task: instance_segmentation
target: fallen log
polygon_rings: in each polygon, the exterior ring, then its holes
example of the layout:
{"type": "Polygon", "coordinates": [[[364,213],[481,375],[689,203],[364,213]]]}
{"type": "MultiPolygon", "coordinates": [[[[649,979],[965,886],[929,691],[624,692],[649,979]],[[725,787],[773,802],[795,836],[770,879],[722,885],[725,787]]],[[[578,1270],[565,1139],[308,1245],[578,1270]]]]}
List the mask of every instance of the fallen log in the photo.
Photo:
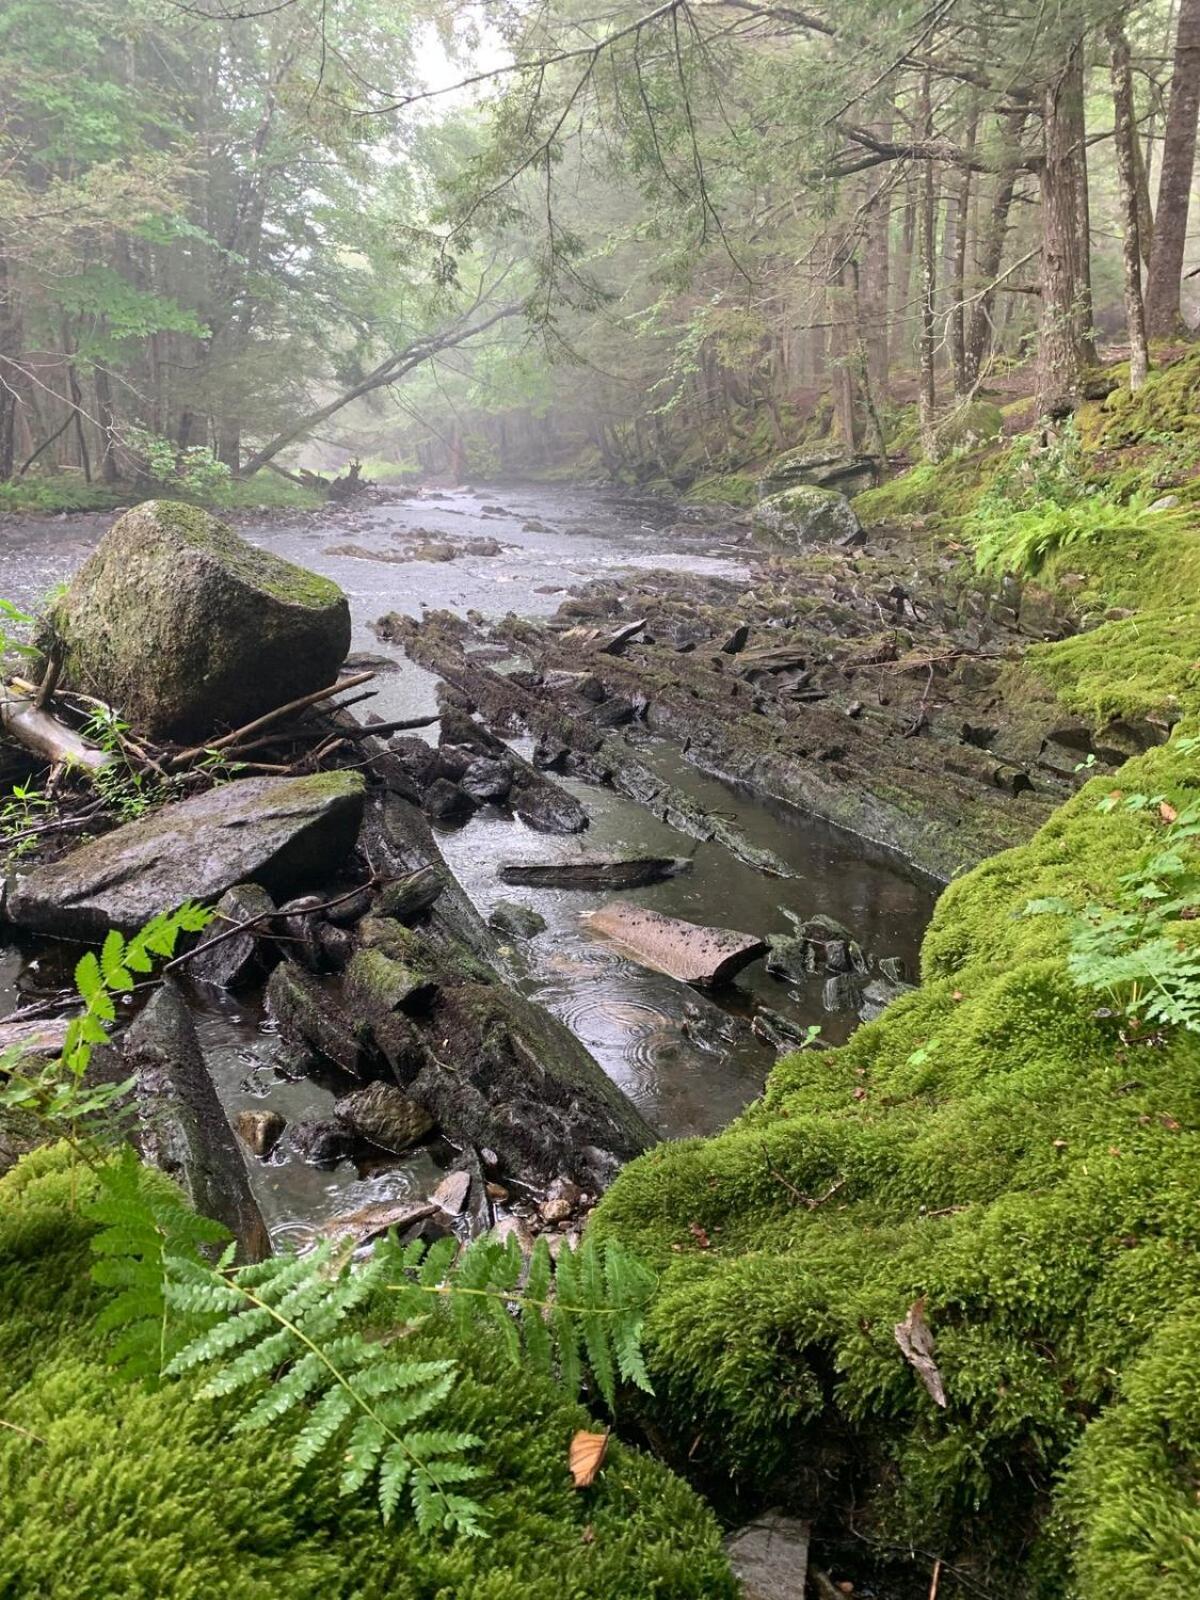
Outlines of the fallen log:
{"type": "Polygon", "coordinates": [[[691,923],[636,906],[612,903],[585,915],[588,927],[620,945],[642,964],[682,981],[708,988],[731,980],[737,973],[767,951],[766,941],[749,934],[691,923]]]}
{"type": "Polygon", "coordinates": [[[0,696],[0,726],[14,739],[33,753],[55,765],[63,765],[96,774],[113,760],[110,753],[92,744],[33,700],[3,692],[0,696]]]}
{"type": "Polygon", "coordinates": [[[502,882],[511,885],[587,890],[604,889],[613,890],[641,887],[679,874],[690,869],[692,859],[684,857],[616,857],[595,855],[578,857],[558,862],[534,863],[508,862],[501,865],[498,874],[502,882]]]}

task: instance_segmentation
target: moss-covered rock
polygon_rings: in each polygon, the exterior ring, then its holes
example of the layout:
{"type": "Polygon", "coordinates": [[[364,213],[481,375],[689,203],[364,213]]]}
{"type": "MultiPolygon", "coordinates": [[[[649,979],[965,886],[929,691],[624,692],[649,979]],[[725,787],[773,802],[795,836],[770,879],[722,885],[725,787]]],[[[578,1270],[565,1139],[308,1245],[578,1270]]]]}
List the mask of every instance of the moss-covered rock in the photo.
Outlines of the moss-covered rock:
{"type": "Polygon", "coordinates": [[[1004,424],[1004,416],[999,406],[985,400],[976,400],[956,407],[938,428],[938,441],[942,451],[973,450],[991,442],[1001,435],[1004,424]]]}
{"type": "Polygon", "coordinates": [[[753,529],[759,537],[782,548],[791,549],[821,543],[849,544],[861,536],[862,530],[857,515],[844,495],[833,490],[807,485],[800,485],[770,496],[758,503],[753,514],[753,529]]]}
{"type": "Polygon", "coordinates": [[[201,509],[170,501],[150,501],[120,517],[54,609],[50,623],[64,645],[66,682],[115,704],[130,721],[151,736],[202,738],[221,726],[235,726],[281,704],[332,682],[350,647],[350,620],[347,600],[336,584],[253,546],[201,509]]]}
{"type": "Polygon", "coordinates": [[[189,899],[216,900],[235,884],[253,881],[280,898],[334,873],[355,842],[363,812],[365,789],[360,773],[330,772],[295,778],[247,778],[201,793],[86,843],[58,861],[20,871],[6,899],[6,914],[16,925],[52,936],[97,940],[112,926],[133,933],[152,917],[189,899]]]}
{"type": "MultiPolygon", "coordinates": [[[[1071,980],[1062,919],[1022,915],[1029,900],[1049,895],[1112,904],[1119,878],[1156,847],[1159,811],[1097,810],[1114,779],[1094,780],[1028,843],[988,861],[944,892],[923,946],[923,983],[837,1051],[796,1054],[776,1066],[764,1098],[717,1138],[659,1147],[625,1169],[592,1224],[655,1260],[665,1277],[650,1326],[651,1368],[664,1403],[657,1418],[710,1480],[826,1519],[817,1534],[837,1534],[837,1506],[855,1505],[855,1528],[877,1544],[933,1549],[981,1577],[1002,1562],[1004,1594],[1158,1600],[1195,1593],[1200,1449],[1200,1036],[1176,1029],[1143,1044],[1071,980]],[[937,1406],[900,1350],[892,1329],[922,1299],[949,1403],[937,1406]]],[[[1180,735],[1123,768],[1114,784],[1186,804],[1200,787],[1195,748],[1180,735]]]]}
{"type": "Polygon", "coordinates": [[[455,1338],[448,1328],[405,1331],[405,1357],[455,1360],[461,1372],[452,1398],[440,1415],[449,1429],[479,1434],[488,1475],[476,1486],[488,1513],[488,1537],[472,1541],[424,1538],[402,1517],[385,1527],[370,1499],[338,1496],[338,1463],[325,1458],[299,1470],[282,1434],[232,1435],[237,1408],[198,1399],[194,1381],[171,1382],[156,1391],[116,1382],[105,1367],[105,1342],[94,1323],[104,1300],[88,1281],[87,1227],[78,1202],[92,1181],[84,1169],[69,1170],[58,1152],[38,1152],[0,1182],[0,1410],[7,1427],[0,1428],[0,1594],[54,1600],[154,1597],[163,1600],[523,1600],[561,1594],[575,1600],[735,1600],[737,1591],[722,1554],[715,1522],[694,1494],[663,1466],[615,1441],[594,1488],[574,1491],[566,1466],[567,1442],[588,1416],[546,1381],[509,1365],[487,1337],[455,1338]]]}

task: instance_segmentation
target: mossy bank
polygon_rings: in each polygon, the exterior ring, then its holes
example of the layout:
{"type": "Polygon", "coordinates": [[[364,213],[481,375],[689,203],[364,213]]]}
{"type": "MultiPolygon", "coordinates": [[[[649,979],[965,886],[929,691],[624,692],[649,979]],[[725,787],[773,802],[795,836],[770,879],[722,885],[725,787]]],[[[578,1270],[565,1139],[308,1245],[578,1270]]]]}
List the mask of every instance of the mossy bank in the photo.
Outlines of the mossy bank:
{"type": "Polygon", "coordinates": [[[79,1214],[92,1180],[55,1150],[31,1154],[0,1182],[0,1419],[0,1487],[6,1510],[0,1525],[0,1594],[15,1597],[182,1600],[335,1600],[536,1600],[564,1594],[582,1600],[631,1600],[635,1597],[719,1600],[736,1596],[713,1519],[691,1490],[659,1463],[615,1443],[594,1488],[575,1491],[566,1467],[568,1441],[588,1416],[546,1381],[511,1368],[490,1339],[456,1340],[448,1332],[412,1334],[404,1352],[420,1359],[454,1358],[461,1370],[446,1424],[481,1436],[489,1476],[478,1485],[488,1509],[488,1537],[456,1540],[420,1537],[409,1522],[385,1526],[368,1496],[357,1502],[337,1495],[337,1469],[326,1460],[302,1471],[293,1464],[285,1436],[232,1437],[233,1410],[198,1398],[194,1382],[170,1382],[157,1389],[117,1382],[106,1367],[107,1344],[95,1324],[104,1299],[88,1280],[90,1227],[79,1214]]]}
{"type": "MultiPolygon", "coordinates": [[[[926,1593],[936,1559],[942,1594],[1181,1600],[1200,1589],[1200,1036],[1180,1028],[1138,1028],[1102,995],[1078,987],[1068,966],[1067,918],[1025,914],[1034,899],[1120,907],[1123,877],[1160,849],[1169,818],[1199,797],[1200,526],[1194,513],[1149,516],[1134,502],[1127,528],[1047,553],[1044,576],[1113,609],[1110,619],[1068,640],[1033,648],[1017,671],[1050,683],[1066,705],[1103,726],[1114,717],[1158,723],[1147,737],[1173,737],[1080,791],[1031,840],[984,863],[944,892],[924,942],[922,984],[838,1051],[792,1055],[775,1068],[764,1097],[718,1138],[659,1147],[623,1172],[593,1224],[655,1261],[665,1278],[648,1331],[659,1398],[654,1420],[715,1495],[746,1505],[780,1502],[815,1518],[825,1549],[890,1572],[884,1593],[926,1593]],[[947,1404],[938,1405],[894,1332],[915,1307],[930,1329],[947,1404]],[[1140,810],[1108,796],[1148,795],[1140,810]]],[[[970,494],[966,458],[918,472],[945,485],[954,510],[940,513],[951,540],[963,538],[962,517],[1006,460],[990,447],[970,494]]],[[[1166,930],[1173,944],[1195,947],[1199,925],[1186,914],[1166,930]]]]}

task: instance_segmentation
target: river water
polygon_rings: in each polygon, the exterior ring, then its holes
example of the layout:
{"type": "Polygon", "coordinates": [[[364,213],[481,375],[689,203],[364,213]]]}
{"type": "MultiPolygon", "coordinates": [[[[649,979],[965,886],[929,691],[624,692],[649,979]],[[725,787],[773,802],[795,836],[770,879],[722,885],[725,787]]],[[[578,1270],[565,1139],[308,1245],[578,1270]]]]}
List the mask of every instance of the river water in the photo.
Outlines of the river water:
{"type": "MultiPolygon", "coordinates": [[[[670,745],[646,738],[637,755],[707,807],[733,817],[748,838],[784,859],[795,876],[768,878],[714,843],[698,844],[615,792],[567,781],[592,816],[587,834],[567,839],[535,833],[506,814],[488,809],[438,840],[452,869],[485,917],[498,900],[517,901],[541,913],[548,928],[524,948],[527,991],[565,1021],[665,1138],[714,1132],[759,1093],[775,1054],[748,1025],[759,1007],[766,1006],[800,1026],[817,1023],[830,1043],[844,1039],[857,1020],[853,1013],[825,1010],[822,980],[782,983],[756,962],[713,999],[640,966],[588,931],[587,913],[606,901],[602,893],[504,888],[496,875],[500,861],[542,861],[610,851],[694,857],[690,872],[622,897],[698,923],[711,923],[762,936],[789,930],[785,912],[830,914],[848,926],[871,956],[897,956],[915,973],[920,938],[932,906],[932,892],[862,841],[787,808],[771,805],[692,769],[670,745]]],[[[717,523],[681,521],[678,508],[605,490],[510,487],[363,500],[346,508],[240,525],[247,539],[336,579],[351,599],[355,650],[373,657],[381,670],[371,708],[388,719],[433,712],[435,679],[373,634],[369,624],[385,612],[444,608],[486,616],[552,614],[573,585],[657,566],[713,574],[750,587],[743,532],[717,523]]],[[[206,1058],[228,1111],[269,1104],[290,1119],[329,1114],[330,1093],[306,1079],[289,1083],[277,1070],[275,1039],[255,1000],[207,997],[198,1020],[206,1058]]],[[[318,1171],[296,1160],[276,1159],[252,1173],[267,1223],[278,1237],[304,1236],[314,1223],[358,1205],[429,1192],[445,1153],[433,1146],[377,1172],[318,1171]]],[[[0,522],[0,595],[32,609],[85,558],[112,518],[88,516],[0,522]]],[[[0,948],[0,1007],[17,982],[18,957],[0,948]]]]}

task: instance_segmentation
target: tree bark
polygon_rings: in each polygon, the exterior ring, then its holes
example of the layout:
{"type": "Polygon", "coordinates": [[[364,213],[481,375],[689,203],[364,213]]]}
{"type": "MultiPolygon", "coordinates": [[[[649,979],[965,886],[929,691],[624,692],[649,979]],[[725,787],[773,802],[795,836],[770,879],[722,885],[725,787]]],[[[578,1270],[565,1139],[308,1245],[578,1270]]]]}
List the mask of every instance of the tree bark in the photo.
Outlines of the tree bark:
{"type": "MultiPolygon", "coordinates": [[[[934,162],[927,160],[922,163],[919,184],[917,228],[919,265],[918,388],[918,410],[921,445],[926,461],[933,462],[938,459],[939,453],[935,415],[936,397],[934,361],[935,293],[935,186],[934,162]]],[[[932,118],[929,75],[926,71],[921,80],[918,114],[924,138],[932,138],[932,118]]]]}
{"type": "Polygon", "coordinates": [[[992,314],[996,291],[994,285],[999,274],[1009,230],[1009,221],[1017,178],[1024,165],[1021,153],[1021,140],[1026,118],[1021,116],[1006,120],[1010,131],[1005,143],[1002,168],[997,177],[987,228],[982,240],[977,261],[977,271],[981,286],[977,297],[972,300],[967,321],[964,349],[964,389],[969,393],[975,386],[992,343],[993,327],[992,314]]]}
{"type": "Polygon", "coordinates": [[[1077,41],[1061,72],[1047,83],[1043,98],[1044,153],[1039,164],[1041,191],[1042,273],[1040,345],[1037,402],[1042,413],[1060,414],[1074,409],[1078,401],[1082,371],[1086,360],[1079,313],[1079,223],[1076,151],[1077,121],[1072,105],[1079,52],[1077,41]]]}
{"type": "MultiPolygon", "coordinates": [[[[956,396],[962,397],[969,393],[970,385],[967,378],[966,341],[967,324],[966,299],[968,290],[966,269],[972,183],[972,168],[965,164],[958,172],[954,196],[954,208],[957,221],[951,265],[951,302],[948,315],[948,341],[956,396]]],[[[978,127],[978,108],[973,96],[965,137],[965,149],[974,158],[978,127]]]]}
{"type": "Polygon", "coordinates": [[[1111,73],[1114,109],[1114,141],[1123,232],[1123,261],[1125,308],[1130,346],[1130,389],[1135,393],[1144,383],[1148,368],[1147,339],[1141,286],[1137,168],[1137,146],[1135,130],[1129,44],[1121,21],[1115,20],[1107,28],[1111,57],[1111,73]]]}
{"type": "Polygon", "coordinates": [[[1200,107],[1200,0],[1181,0],[1180,6],[1149,271],[1145,299],[1147,331],[1151,338],[1170,338],[1183,330],[1180,291],[1186,241],[1188,213],[1195,163],[1198,111],[1200,107]]]}

